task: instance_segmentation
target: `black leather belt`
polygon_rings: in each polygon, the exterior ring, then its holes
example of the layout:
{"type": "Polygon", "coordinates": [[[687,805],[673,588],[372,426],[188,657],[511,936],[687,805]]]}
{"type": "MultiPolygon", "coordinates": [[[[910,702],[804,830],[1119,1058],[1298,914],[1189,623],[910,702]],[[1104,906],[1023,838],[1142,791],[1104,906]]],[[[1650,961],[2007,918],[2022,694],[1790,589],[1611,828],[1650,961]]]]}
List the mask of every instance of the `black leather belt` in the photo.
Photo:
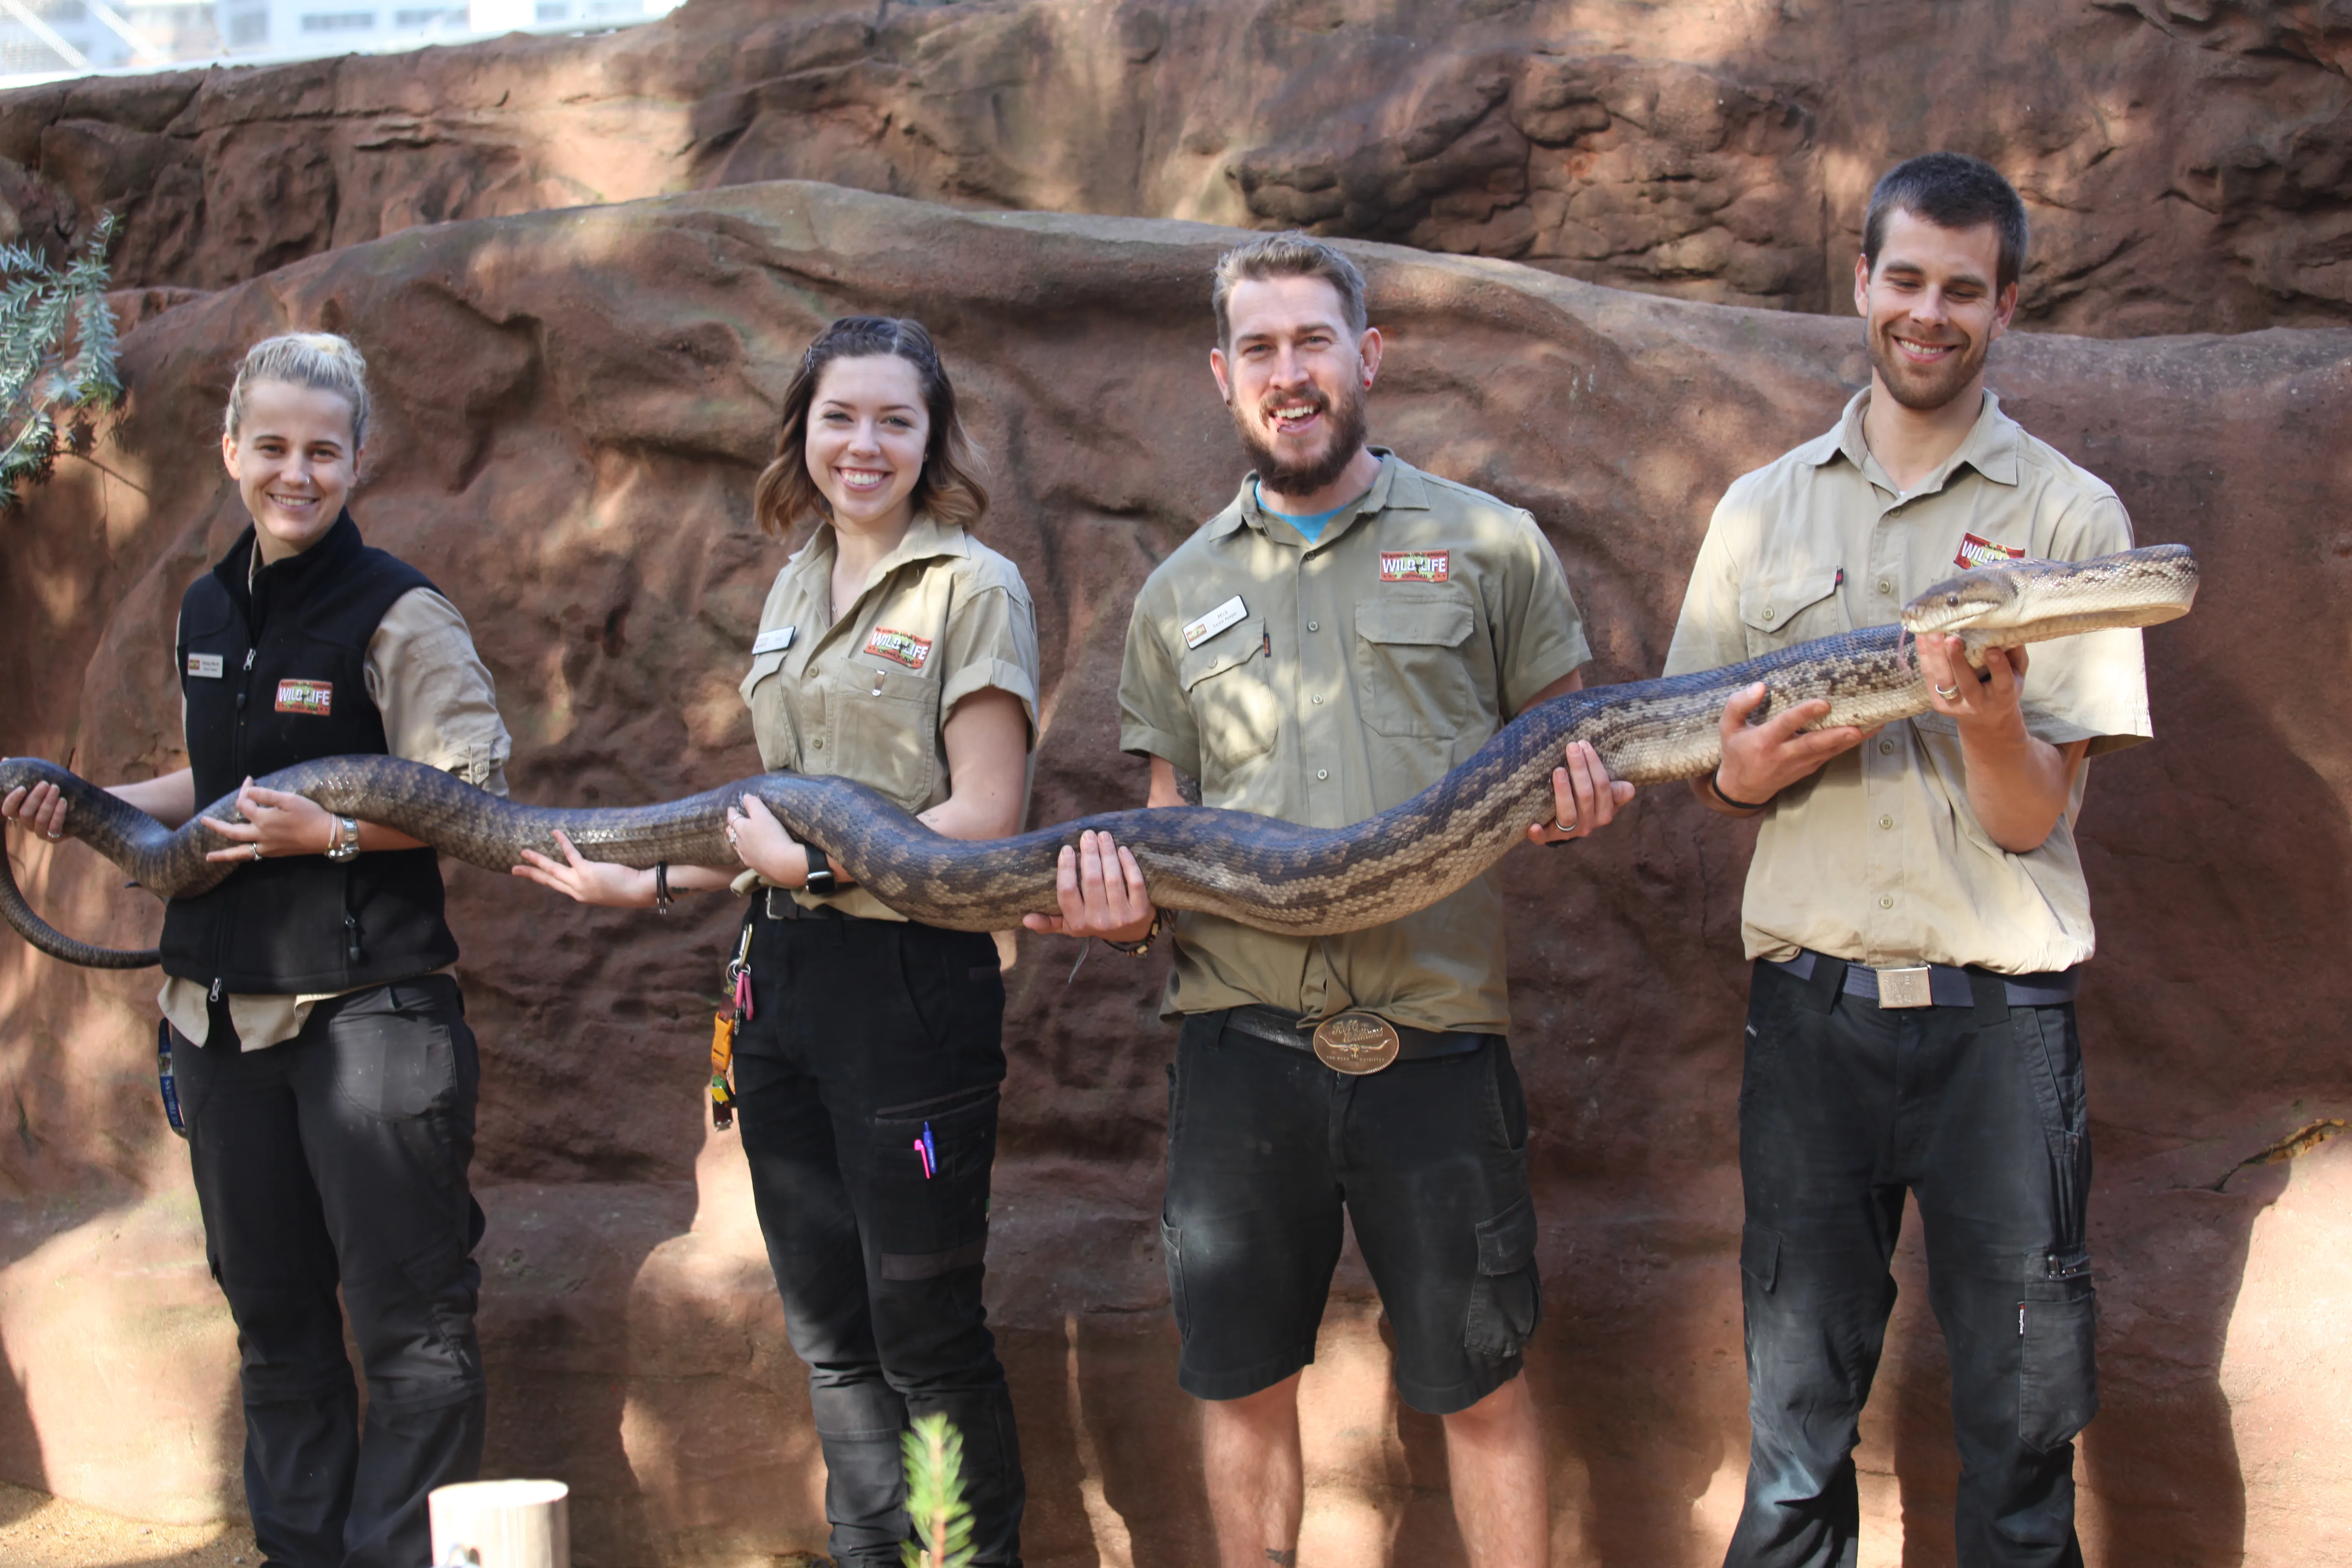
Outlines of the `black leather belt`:
{"type": "MultiPolygon", "coordinates": [[[[1317,1054],[1313,1036],[1316,1025],[1297,1014],[1258,1004],[1225,1010],[1222,1027],[1311,1054],[1317,1054]]],[[[1467,1054],[1501,1037],[1490,1034],[1439,1031],[1388,1022],[1401,1046],[1395,1059],[1416,1059],[1467,1054]]]]}
{"type": "Polygon", "coordinates": [[[1823,965],[1843,965],[1843,974],[1837,987],[1846,994],[1867,999],[1891,1009],[1924,1006],[1975,1006],[1986,982],[1998,984],[2008,1007],[2056,1005],[2074,1001],[2080,988],[2081,966],[2063,971],[2016,975],[1996,974],[1974,966],[1959,967],[1939,964],[1919,964],[1876,970],[1805,948],[1792,960],[1766,960],[1799,980],[1811,981],[1823,965]]]}

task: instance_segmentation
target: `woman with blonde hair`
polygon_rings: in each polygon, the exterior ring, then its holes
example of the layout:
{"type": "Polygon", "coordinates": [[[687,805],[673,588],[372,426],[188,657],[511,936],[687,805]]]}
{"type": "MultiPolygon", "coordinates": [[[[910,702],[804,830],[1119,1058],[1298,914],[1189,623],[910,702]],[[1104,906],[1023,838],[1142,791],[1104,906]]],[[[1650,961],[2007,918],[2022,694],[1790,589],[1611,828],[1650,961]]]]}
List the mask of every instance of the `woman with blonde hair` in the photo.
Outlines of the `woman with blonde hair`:
{"type": "MultiPolygon", "coordinates": [[[[942,1412],[961,1429],[976,1563],[1016,1564],[1024,1487],[1011,1402],[981,1303],[990,1176],[996,1135],[1004,991],[992,939],[907,921],[784,830],[754,795],[729,816],[743,874],[693,868],[635,869],[582,859],[566,840],[562,862],[533,854],[515,872],[588,903],[650,906],[680,890],[744,886],[752,895],[740,946],[751,1004],[734,1043],[737,1107],[755,1201],[794,1348],[809,1367],[812,1409],[828,1468],[826,1505],[836,1563],[896,1567],[908,1534],[899,1440],[910,1416],[942,1412]]],[[[1024,813],[1039,677],[1034,608],[1016,567],[967,533],[985,512],[950,382],[928,332],[914,321],[858,317],[835,321],[809,346],[785,395],[774,458],[756,482],[753,510],[771,534],[814,525],[770,590],[741,684],[764,769],[851,777],[881,792],[946,837],[978,839],[1017,832],[1024,813]]]]}
{"type": "MultiPolygon", "coordinates": [[[[482,1215],[468,1189],[478,1076],[475,1040],[464,1019],[436,852],[394,829],[331,814],[304,797],[256,786],[253,779],[316,757],[372,752],[425,762],[500,794],[509,742],[462,616],[415,568],[363,543],[348,508],[371,416],[364,363],[356,346],[330,333],[292,333],[256,343],[243,359],[226,408],[221,456],[251,519],[224,558],[185,591],[175,639],[190,766],[111,792],[173,827],[233,791],[241,821],[205,820],[236,870],[210,892],[169,902],[163,927],[161,1005],[211,1266],[239,1330],[247,1505],[264,1560],[279,1568],[417,1568],[428,1559],[427,1492],[478,1473],[486,1403],[475,1326],[482,1215]],[[344,1346],[346,1321],[368,1381],[364,1429],[344,1346]]],[[[0,814],[60,837],[66,803],[47,784],[0,798],[0,814]]]]}

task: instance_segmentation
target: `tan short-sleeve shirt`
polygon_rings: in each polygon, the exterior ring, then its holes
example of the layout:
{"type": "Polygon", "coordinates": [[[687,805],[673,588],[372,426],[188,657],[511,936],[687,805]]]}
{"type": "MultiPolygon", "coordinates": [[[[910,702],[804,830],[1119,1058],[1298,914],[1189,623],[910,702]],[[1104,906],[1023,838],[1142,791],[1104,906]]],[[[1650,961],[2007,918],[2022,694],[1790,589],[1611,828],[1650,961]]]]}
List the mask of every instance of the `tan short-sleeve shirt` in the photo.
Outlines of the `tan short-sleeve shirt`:
{"type": "MultiPolygon", "coordinates": [[[[1165,760],[1200,781],[1203,803],[1324,827],[1345,826],[1409,799],[1474,752],[1537,693],[1589,661],[1590,650],[1559,559],[1528,512],[1423,472],[1385,452],[1370,490],[1325,526],[1315,544],[1257,503],[1255,479],[1155,570],[1139,595],[1129,630],[1120,689],[1122,747],[1165,760]]],[[[1177,914],[1165,1016],[1260,1003],[1317,1017],[1358,1006],[1424,1029],[1504,1032],[1508,1025],[1501,898],[1490,873],[1418,913],[1367,931],[1316,939],[1276,935],[1196,911],[1177,914]]]]}
{"type": "MultiPolygon", "coordinates": [[[[1808,639],[1895,621],[1905,602],[1967,566],[2005,555],[2076,561],[2132,548],[2130,520],[2111,488],[2009,419],[1988,392],[1978,421],[1955,454],[1909,492],[1899,491],[1869,453],[1862,433],[1867,390],[1850,402],[1839,427],[1732,484],[1717,509],[1699,552],[1664,669],[1669,675],[1727,665],[1808,639]]],[[[1742,931],[1748,957],[1788,958],[1805,947],[1874,966],[1934,962],[2023,974],[2067,969],[2091,957],[2095,935],[2074,831],[2089,768],[2081,769],[2067,808],[2044,844],[2021,856],[2001,849],[1977,822],[1968,800],[1961,749],[1954,721],[1931,713],[1896,723],[1777,797],[1763,816],[1746,889],[1742,931]]],[[[2033,645],[2021,703],[2030,732],[2056,745],[2088,739],[2094,756],[2151,736],[2139,632],[2114,630],[2033,645]]]]}
{"type": "MultiPolygon", "coordinates": [[[[961,699],[991,687],[1009,692],[1023,703],[1034,742],[1040,659],[1033,603],[1013,563],[958,530],[921,514],[836,622],[829,607],[836,542],[824,523],[779,573],[763,607],[749,671],[740,684],[764,769],[852,778],[880,791],[912,814],[927,810],[951,795],[942,726],[961,699]]],[[[803,907],[832,905],[853,916],[903,920],[863,888],[852,887],[825,899],[794,889],[803,907]]]]}

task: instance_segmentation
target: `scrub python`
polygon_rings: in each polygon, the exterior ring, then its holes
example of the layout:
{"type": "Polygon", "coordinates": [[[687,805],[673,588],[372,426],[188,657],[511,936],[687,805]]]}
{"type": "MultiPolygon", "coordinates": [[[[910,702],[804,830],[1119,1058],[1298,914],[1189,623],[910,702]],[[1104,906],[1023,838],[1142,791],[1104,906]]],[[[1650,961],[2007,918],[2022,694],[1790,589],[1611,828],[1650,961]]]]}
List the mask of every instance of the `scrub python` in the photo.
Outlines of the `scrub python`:
{"type": "MultiPolygon", "coordinates": [[[[1567,742],[1591,741],[1614,776],[1644,784],[1707,774],[1719,762],[1719,716],[1729,695],[1760,679],[1769,693],[1756,719],[1783,704],[1828,699],[1830,725],[1875,726],[1927,711],[1932,706],[1909,639],[1919,633],[1957,633],[1979,667],[1985,648],[2171,620],[2189,612],[2200,577],[2189,548],[2165,544],[2074,563],[2021,561],[1965,572],[1906,605],[1900,622],[1801,643],[1726,668],[1572,691],[1524,711],[1473,755],[1416,797],[1344,828],[1317,829],[1239,812],[1194,806],[1104,813],[1007,839],[963,842],[938,836],[872,789],[843,779],[770,773],[671,803],[634,808],[566,810],[503,801],[425,765],[383,756],[341,756],[306,763],[259,781],[341,813],[392,826],[472,864],[504,872],[530,847],[553,856],[552,830],[562,828],[585,856],[645,868],[656,863],[733,866],[722,820],[727,803],[749,791],[894,910],[920,921],[967,931],[1013,928],[1025,911],[1054,912],[1057,852],[1087,828],[1108,830],[1135,854],[1159,906],[1213,912],[1267,931],[1301,935],[1335,933],[1386,922],[1430,904],[1482,873],[1552,811],[1550,775],[1567,742]]],[[[203,893],[236,869],[204,858],[219,841],[192,821],[175,832],[54,763],[0,759],[0,793],[48,781],[68,797],[68,831],[165,899],[203,893]]],[[[159,963],[157,952],[97,948],[55,931],[27,904],[0,856],[0,915],[42,952],[86,967],[136,968],[159,963]]],[[[203,815],[233,820],[233,795],[205,806],[203,815]]]]}

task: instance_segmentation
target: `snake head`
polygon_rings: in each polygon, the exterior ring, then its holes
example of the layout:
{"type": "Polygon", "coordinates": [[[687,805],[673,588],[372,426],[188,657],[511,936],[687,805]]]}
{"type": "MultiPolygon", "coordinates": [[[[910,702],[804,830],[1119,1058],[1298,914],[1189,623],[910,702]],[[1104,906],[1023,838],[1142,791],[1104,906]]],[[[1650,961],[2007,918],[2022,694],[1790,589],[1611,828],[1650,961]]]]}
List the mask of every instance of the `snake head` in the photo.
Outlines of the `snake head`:
{"type": "Polygon", "coordinates": [[[1975,568],[1931,587],[1905,605],[1899,620],[1906,631],[1912,636],[2003,628],[2021,621],[2032,570],[2023,563],[1975,568]]]}

